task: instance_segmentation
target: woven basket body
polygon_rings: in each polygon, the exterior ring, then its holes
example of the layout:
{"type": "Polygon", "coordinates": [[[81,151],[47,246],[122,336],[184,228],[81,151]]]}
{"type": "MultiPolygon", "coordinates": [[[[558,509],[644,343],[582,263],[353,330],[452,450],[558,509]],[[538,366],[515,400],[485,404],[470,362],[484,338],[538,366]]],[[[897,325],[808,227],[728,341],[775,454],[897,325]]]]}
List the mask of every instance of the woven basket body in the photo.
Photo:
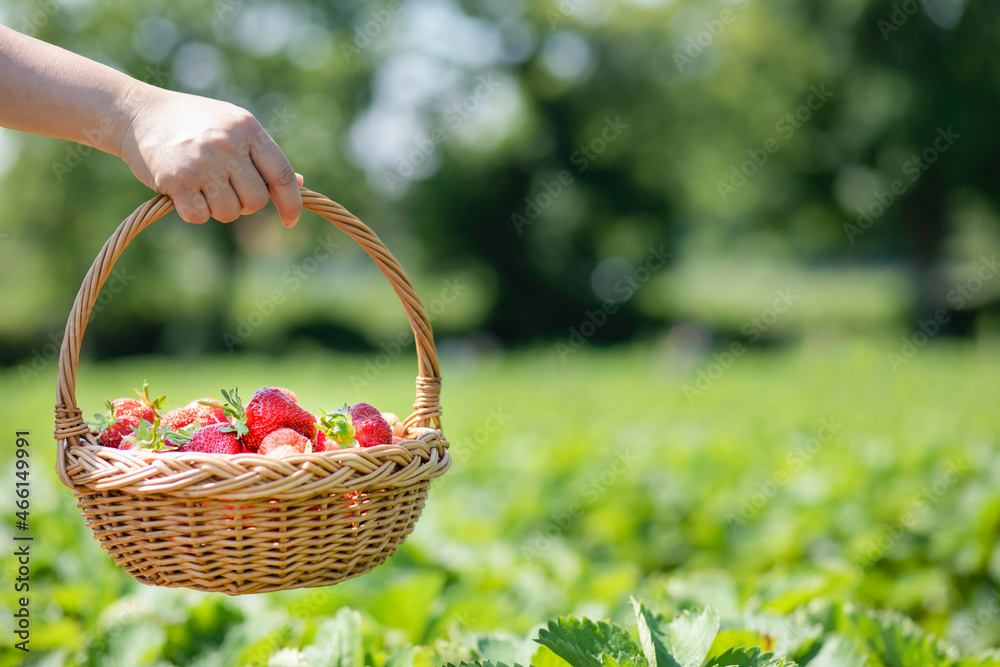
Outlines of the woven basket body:
{"type": "Polygon", "coordinates": [[[100,446],[95,435],[83,421],[75,396],[76,371],[83,332],[100,288],[124,248],[143,228],[174,208],[169,198],[160,195],[136,210],[107,242],[88,273],[71,312],[61,350],[56,411],[57,470],[63,483],[74,491],[86,521],[106,552],[131,575],[144,584],[221,592],[234,595],[330,585],[364,574],[390,557],[414,527],[424,505],[431,480],[447,471],[451,461],[440,427],[440,380],[430,322],[403,270],[374,233],[336,203],[303,188],[303,204],[338,226],[365,249],[389,280],[400,299],[415,334],[419,366],[414,411],[405,421],[407,438],[397,444],[275,458],[254,454],[227,455],[114,449],[100,446]]]}

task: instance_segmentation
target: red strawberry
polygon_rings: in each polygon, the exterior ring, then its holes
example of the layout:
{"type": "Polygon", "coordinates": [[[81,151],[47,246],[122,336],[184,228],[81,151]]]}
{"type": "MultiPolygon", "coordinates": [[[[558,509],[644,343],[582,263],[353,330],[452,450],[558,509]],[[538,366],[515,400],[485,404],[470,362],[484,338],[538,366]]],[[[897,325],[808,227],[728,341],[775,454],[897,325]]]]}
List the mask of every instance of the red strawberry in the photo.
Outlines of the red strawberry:
{"type": "Polygon", "coordinates": [[[190,440],[181,444],[181,452],[196,452],[218,454],[236,454],[241,453],[242,449],[233,426],[227,423],[215,423],[200,428],[193,433],[190,440]]]}
{"type": "Polygon", "coordinates": [[[112,406],[113,415],[117,418],[126,417],[134,417],[137,419],[145,419],[151,423],[153,422],[155,418],[153,409],[139,400],[130,398],[120,398],[113,401],[112,406]]]}
{"type": "Polygon", "coordinates": [[[394,438],[403,438],[405,434],[405,428],[402,421],[400,420],[398,416],[393,413],[382,413],[383,417],[391,427],[394,438]]]}
{"type": "Polygon", "coordinates": [[[285,388],[279,387],[275,388],[282,393],[294,403],[298,403],[297,396],[290,390],[285,388]]]}
{"type": "Polygon", "coordinates": [[[265,455],[273,454],[278,449],[286,450],[282,453],[307,453],[313,450],[313,446],[311,440],[295,430],[288,428],[280,428],[270,433],[262,440],[257,453],[265,455]],[[290,448],[293,452],[288,452],[286,448],[290,448]]]}
{"type": "Polygon", "coordinates": [[[227,422],[225,410],[219,407],[201,404],[200,401],[213,401],[214,399],[207,398],[194,401],[183,407],[171,410],[161,419],[161,424],[168,429],[176,430],[186,427],[198,420],[203,426],[215,423],[227,422]]]}
{"type": "Polygon", "coordinates": [[[201,420],[203,424],[223,422],[228,421],[226,411],[217,405],[217,399],[209,397],[205,397],[191,402],[185,407],[194,409],[197,415],[197,419],[201,420]],[[211,403],[214,405],[206,405],[206,403],[211,403]]]}
{"type": "MultiPolygon", "coordinates": [[[[339,448],[335,446],[328,449],[328,438],[325,431],[321,429],[318,429],[316,438],[313,447],[313,452],[319,452],[332,451],[339,448]]],[[[336,445],[336,442],[331,444],[336,445]]]]}
{"type": "Polygon", "coordinates": [[[126,416],[114,418],[106,416],[101,422],[99,428],[99,443],[103,446],[122,449],[131,449],[132,445],[127,442],[123,442],[123,438],[135,432],[139,425],[139,418],[134,416],[126,416]]]}
{"type": "Polygon", "coordinates": [[[374,417],[374,416],[382,414],[373,406],[366,403],[359,403],[351,406],[347,406],[347,410],[352,420],[374,417]]]}
{"type": "Polygon", "coordinates": [[[294,403],[278,389],[273,387],[264,387],[255,393],[245,409],[246,425],[248,431],[242,438],[243,445],[250,451],[257,451],[264,438],[271,433],[281,428],[289,428],[300,433],[310,440],[315,438],[317,428],[315,417],[294,403]]]}
{"type": "Polygon", "coordinates": [[[393,434],[392,429],[380,412],[369,404],[361,403],[347,408],[351,417],[355,440],[363,447],[369,447],[381,444],[390,444],[393,440],[393,434]]]}
{"type": "Polygon", "coordinates": [[[158,417],[158,411],[166,399],[163,395],[151,401],[148,391],[148,383],[144,382],[142,391],[135,390],[140,399],[122,398],[106,402],[107,408],[105,415],[96,415],[98,422],[94,424],[99,434],[99,442],[104,446],[126,449],[134,448],[135,443],[122,442],[123,438],[134,434],[144,419],[151,425],[155,423],[158,417]]]}

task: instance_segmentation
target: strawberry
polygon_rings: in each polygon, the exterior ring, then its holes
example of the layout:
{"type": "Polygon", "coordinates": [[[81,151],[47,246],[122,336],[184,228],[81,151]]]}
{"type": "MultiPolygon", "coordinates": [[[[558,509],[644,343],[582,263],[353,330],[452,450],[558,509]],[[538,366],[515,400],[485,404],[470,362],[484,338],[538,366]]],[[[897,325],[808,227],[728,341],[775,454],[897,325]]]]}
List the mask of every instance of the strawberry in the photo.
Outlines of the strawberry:
{"type": "Polygon", "coordinates": [[[392,428],[379,411],[369,404],[361,403],[347,408],[351,418],[355,438],[361,447],[367,447],[392,443],[393,437],[392,428]]]}
{"type": "Polygon", "coordinates": [[[292,401],[292,402],[297,404],[298,402],[297,396],[290,390],[285,388],[279,387],[275,387],[279,391],[292,401]]]}
{"type": "Polygon", "coordinates": [[[229,421],[225,410],[212,404],[217,403],[217,399],[213,398],[202,398],[189,403],[187,407],[195,408],[198,414],[197,418],[205,420],[214,419],[212,423],[229,421]]]}
{"type": "Polygon", "coordinates": [[[90,423],[98,432],[98,439],[100,444],[107,447],[130,449],[128,445],[122,448],[122,439],[131,434],[138,428],[142,419],[152,422],[154,418],[150,409],[138,400],[127,398],[120,398],[113,401],[106,401],[107,410],[104,415],[95,414],[96,422],[90,423]]]}
{"type": "Polygon", "coordinates": [[[120,398],[113,401],[110,408],[116,417],[134,417],[138,419],[145,419],[151,423],[154,418],[153,410],[148,406],[139,400],[130,398],[120,398]]]}
{"type": "Polygon", "coordinates": [[[265,455],[269,455],[273,454],[275,450],[282,449],[291,448],[294,453],[310,453],[313,449],[313,444],[310,439],[295,430],[288,428],[280,428],[270,433],[264,437],[260,445],[257,453],[265,455]]]}
{"type": "Polygon", "coordinates": [[[115,417],[108,415],[95,415],[98,419],[96,427],[99,434],[98,439],[100,444],[106,447],[125,449],[131,449],[127,442],[123,448],[123,438],[133,433],[140,425],[139,417],[131,416],[115,417]]]}
{"type": "Polygon", "coordinates": [[[159,408],[161,408],[165,400],[163,395],[152,401],[148,393],[148,383],[144,382],[142,391],[135,390],[140,399],[126,398],[120,398],[113,401],[106,401],[107,411],[104,415],[95,415],[97,421],[92,424],[99,433],[98,439],[101,445],[115,448],[128,449],[134,448],[132,443],[123,443],[123,438],[132,434],[140,427],[143,419],[151,425],[157,421],[159,408]]]}
{"type": "MultiPolygon", "coordinates": [[[[297,448],[291,445],[282,445],[280,446],[268,451],[266,455],[273,458],[280,458],[301,453],[297,448]]],[[[276,510],[268,510],[271,511],[278,511],[276,510]]]]}
{"type": "Polygon", "coordinates": [[[180,451],[187,452],[197,452],[215,454],[238,454],[242,452],[242,448],[236,435],[235,428],[229,423],[214,423],[197,429],[190,437],[190,439],[183,442],[180,451]]]}
{"type": "Polygon", "coordinates": [[[373,417],[382,414],[373,406],[366,403],[360,403],[350,406],[345,406],[346,410],[349,414],[352,420],[356,420],[373,417]]]}
{"type": "Polygon", "coordinates": [[[286,396],[280,389],[273,387],[266,387],[258,390],[244,409],[236,389],[232,393],[222,390],[227,401],[226,405],[212,404],[233,415],[233,422],[243,447],[250,452],[257,452],[263,439],[272,432],[282,428],[289,428],[298,432],[311,441],[315,438],[317,429],[315,417],[300,407],[286,396]]]}
{"type": "Polygon", "coordinates": [[[115,417],[128,416],[134,416],[141,420],[145,419],[152,424],[159,416],[159,412],[165,401],[165,396],[160,396],[155,399],[150,399],[148,382],[144,381],[142,390],[134,389],[140,399],[124,398],[117,399],[113,403],[115,417]]]}
{"type": "Polygon", "coordinates": [[[313,452],[321,452],[332,451],[338,448],[335,443],[330,442],[324,430],[318,427],[316,438],[313,447],[313,452]]]}
{"type": "Polygon", "coordinates": [[[398,416],[393,413],[381,413],[383,417],[391,427],[394,439],[403,439],[405,432],[405,428],[402,421],[400,420],[398,416]]]}
{"type": "Polygon", "coordinates": [[[311,440],[315,437],[316,431],[315,417],[294,403],[278,389],[271,387],[266,387],[256,391],[246,408],[246,424],[249,432],[243,439],[244,444],[250,451],[256,451],[264,437],[283,426],[297,431],[311,440]]]}
{"type": "Polygon", "coordinates": [[[171,410],[162,418],[162,424],[166,427],[174,430],[184,428],[197,421],[204,425],[227,422],[225,410],[212,403],[215,399],[203,398],[192,402],[183,407],[171,410]]]}

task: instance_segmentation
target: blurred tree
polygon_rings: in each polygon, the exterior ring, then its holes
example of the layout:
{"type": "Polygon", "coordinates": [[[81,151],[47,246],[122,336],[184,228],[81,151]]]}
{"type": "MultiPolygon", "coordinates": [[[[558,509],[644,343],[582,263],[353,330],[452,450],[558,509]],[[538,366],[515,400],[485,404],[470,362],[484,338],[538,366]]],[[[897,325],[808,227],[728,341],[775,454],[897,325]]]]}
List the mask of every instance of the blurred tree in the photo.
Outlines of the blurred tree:
{"type": "MultiPolygon", "coordinates": [[[[594,341],[620,341],[663,326],[674,314],[661,288],[670,270],[649,270],[660,252],[670,253],[673,266],[708,261],[795,266],[887,264],[911,268],[919,311],[945,306],[949,285],[999,244],[951,243],[972,217],[996,228],[997,60],[992,55],[999,3],[932,0],[891,4],[864,1],[809,3],[786,0],[519,2],[416,0],[383,3],[249,0],[53,3],[19,0],[1,9],[6,24],[120,68],[155,84],[246,105],[268,127],[310,185],[347,205],[383,235],[420,285],[432,287],[448,275],[476,276],[464,306],[435,324],[444,334],[463,335],[482,330],[506,343],[561,337],[605,311],[594,341]]],[[[13,362],[59,330],[77,284],[114,224],[150,195],[117,160],[57,141],[3,132],[0,191],[0,275],[7,288],[1,297],[0,358],[13,362]]],[[[138,275],[91,324],[97,353],[225,350],[223,334],[246,316],[256,290],[273,283],[312,249],[305,235],[270,235],[262,221],[190,230],[175,222],[154,225],[123,258],[123,271],[138,275]],[[252,229],[259,243],[234,228],[252,229]]],[[[367,288],[304,293],[273,316],[268,333],[246,343],[277,349],[296,336],[375,344],[391,331],[384,316],[357,316],[371,309],[367,288]]],[[[352,260],[340,258],[316,272],[324,285],[354,281],[352,260]]],[[[974,300],[987,301],[1000,287],[988,286],[974,300]]]]}

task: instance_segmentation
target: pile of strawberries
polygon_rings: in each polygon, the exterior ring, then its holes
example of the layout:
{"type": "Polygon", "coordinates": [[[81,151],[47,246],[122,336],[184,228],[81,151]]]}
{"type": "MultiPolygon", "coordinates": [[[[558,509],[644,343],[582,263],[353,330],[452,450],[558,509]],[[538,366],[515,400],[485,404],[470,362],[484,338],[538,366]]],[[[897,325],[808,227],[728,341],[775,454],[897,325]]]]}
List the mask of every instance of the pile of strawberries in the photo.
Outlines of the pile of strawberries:
{"type": "Polygon", "coordinates": [[[160,415],[166,398],[149,399],[147,384],[136,398],[121,398],[107,402],[108,411],[93,424],[101,445],[121,449],[146,449],[163,452],[177,451],[222,454],[254,453],[277,457],[302,453],[334,451],[352,446],[369,447],[382,444],[395,444],[404,438],[404,426],[395,414],[381,412],[367,403],[347,405],[332,413],[323,412],[319,418],[299,406],[297,397],[290,390],[278,387],[265,387],[256,391],[245,408],[236,390],[222,390],[223,402],[210,398],[199,399],[160,415]]]}

